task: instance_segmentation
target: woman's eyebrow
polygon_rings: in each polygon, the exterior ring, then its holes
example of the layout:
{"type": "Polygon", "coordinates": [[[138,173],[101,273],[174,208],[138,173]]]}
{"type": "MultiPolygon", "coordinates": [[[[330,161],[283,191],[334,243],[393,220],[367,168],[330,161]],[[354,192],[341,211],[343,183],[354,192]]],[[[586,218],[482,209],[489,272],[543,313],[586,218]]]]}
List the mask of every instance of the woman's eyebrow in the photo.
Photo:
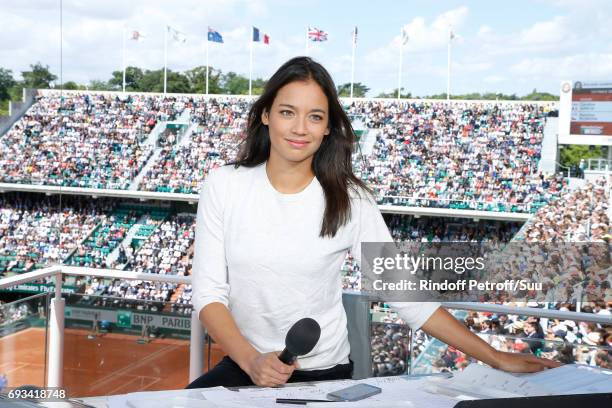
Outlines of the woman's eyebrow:
{"type": "MultiPolygon", "coordinates": [[[[279,106],[287,107],[295,110],[299,110],[296,107],[290,104],[281,103],[279,106]]],[[[314,112],[326,113],[327,112],[323,109],[317,108],[310,110],[311,113],[314,112]]]]}

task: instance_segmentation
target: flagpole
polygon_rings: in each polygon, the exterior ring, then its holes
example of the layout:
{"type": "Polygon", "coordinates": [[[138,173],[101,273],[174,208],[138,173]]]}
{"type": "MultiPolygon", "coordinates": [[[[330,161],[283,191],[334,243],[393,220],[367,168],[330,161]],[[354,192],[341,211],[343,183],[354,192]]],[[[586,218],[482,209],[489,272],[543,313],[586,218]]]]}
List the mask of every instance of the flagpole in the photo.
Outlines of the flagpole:
{"type": "Polygon", "coordinates": [[[250,40],[250,48],[249,69],[249,96],[253,95],[252,94],[252,75],[253,55],[253,28],[252,30],[250,40]]]}
{"type": "Polygon", "coordinates": [[[447,61],[447,97],[447,101],[450,101],[450,91],[451,69],[451,53],[452,31],[452,27],[449,28],[448,39],[447,61]]]}
{"type": "Polygon", "coordinates": [[[208,31],[206,34],[206,61],[206,87],[205,92],[207,96],[209,93],[209,48],[208,31]]]}
{"type": "Polygon", "coordinates": [[[353,33],[352,50],[352,56],[351,75],[350,96],[350,98],[353,98],[354,84],[354,74],[355,60],[356,40],[356,27],[355,25],[353,33]]]}
{"type": "Polygon", "coordinates": [[[306,49],[305,47],[306,56],[310,55],[309,54],[309,42],[308,31],[308,27],[306,27],[306,49]]]}
{"type": "Polygon", "coordinates": [[[164,76],[163,93],[166,94],[167,88],[167,40],[168,26],[166,26],[164,33],[164,76]]]}
{"type": "Polygon", "coordinates": [[[125,25],[123,29],[122,42],[122,63],[123,67],[122,86],[122,92],[124,92],[125,94],[126,88],[126,34],[127,36],[125,25]]]}
{"type": "Polygon", "coordinates": [[[398,80],[397,97],[398,101],[400,100],[401,96],[401,88],[402,66],[403,55],[404,35],[404,29],[403,26],[400,32],[400,42],[399,59],[398,80]]]}

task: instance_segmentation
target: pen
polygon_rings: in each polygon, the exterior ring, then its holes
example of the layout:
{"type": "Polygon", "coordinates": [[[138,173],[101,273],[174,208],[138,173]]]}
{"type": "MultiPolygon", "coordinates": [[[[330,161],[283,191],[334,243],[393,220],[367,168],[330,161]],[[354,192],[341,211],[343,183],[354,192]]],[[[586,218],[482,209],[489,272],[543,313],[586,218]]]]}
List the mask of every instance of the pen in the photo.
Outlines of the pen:
{"type": "Polygon", "coordinates": [[[301,405],[306,405],[307,403],[322,402],[335,402],[333,401],[327,400],[307,399],[296,399],[276,398],[276,403],[292,404],[301,405]]]}

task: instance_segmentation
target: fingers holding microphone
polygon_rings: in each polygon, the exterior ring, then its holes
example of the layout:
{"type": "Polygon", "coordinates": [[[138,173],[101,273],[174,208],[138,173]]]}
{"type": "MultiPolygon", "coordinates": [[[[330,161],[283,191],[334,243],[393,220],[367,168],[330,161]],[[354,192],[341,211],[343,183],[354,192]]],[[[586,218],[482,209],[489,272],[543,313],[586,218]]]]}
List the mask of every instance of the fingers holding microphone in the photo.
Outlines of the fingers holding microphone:
{"type": "Polygon", "coordinates": [[[305,355],[311,352],[317,343],[320,337],[321,329],[319,325],[314,319],[308,318],[303,318],[294,324],[289,330],[285,339],[285,349],[281,352],[261,353],[255,356],[249,365],[247,372],[251,379],[256,385],[272,387],[281,385],[286,383],[293,373],[295,369],[299,368],[297,357],[305,355]]]}
{"type": "Polygon", "coordinates": [[[286,365],[278,359],[279,352],[267,353],[259,354],[251,363],[247,373],[256,386],[275,387],[285,384],[298,366],[296,361],[291,365],[286,365]]]}

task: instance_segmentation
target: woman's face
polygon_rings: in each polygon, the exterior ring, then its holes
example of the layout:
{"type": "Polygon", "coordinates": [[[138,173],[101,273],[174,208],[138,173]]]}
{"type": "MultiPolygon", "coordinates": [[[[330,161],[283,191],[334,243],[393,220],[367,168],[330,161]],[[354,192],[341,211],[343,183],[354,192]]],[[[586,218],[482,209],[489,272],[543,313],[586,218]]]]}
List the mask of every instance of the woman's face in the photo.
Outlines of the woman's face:
{"type": "Polygon", "coordinates": [[[329,108],[327,98],[320,86],[312,80],[291,82],[279,90],[269,112],[262,113],[262,123],[268,126],[271,144],[270,161],[278,161],[290,164],[297,164],[306,161],[310,164],[313,156],[319,148],[324,137],[329,134],[329,108]]]}

